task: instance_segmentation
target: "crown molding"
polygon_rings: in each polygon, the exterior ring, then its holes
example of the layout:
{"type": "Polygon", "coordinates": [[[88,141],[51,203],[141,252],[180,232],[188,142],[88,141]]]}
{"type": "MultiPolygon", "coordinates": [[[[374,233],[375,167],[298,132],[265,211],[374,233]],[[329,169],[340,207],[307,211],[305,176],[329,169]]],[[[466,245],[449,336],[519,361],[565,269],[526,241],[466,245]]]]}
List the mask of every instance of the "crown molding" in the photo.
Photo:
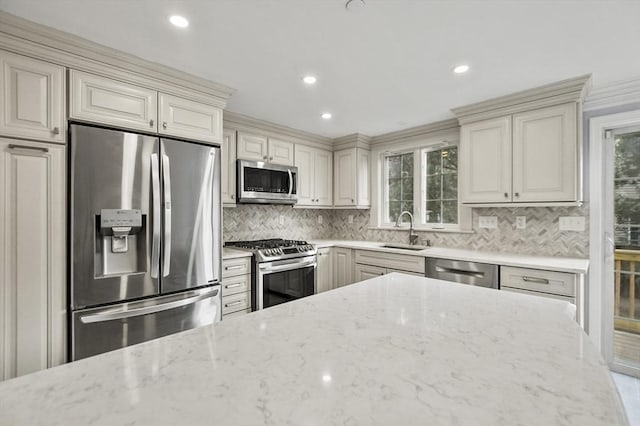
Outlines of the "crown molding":
{"type": "Polygon", "coordinates": [[[369,150],[372,138],[369,136],[359,133],[354,133],[333,140],[333,147],[335,151],[344,149],[357,148],[363,148],[369,150]]]}
{"type": "Polygon", "coordinates": [[[508,115],[533,109],[571,102],[581,102],[584,98],[590,82],[591,74],[581,76],[560,81],[519,92],[464,106],[455,108],[451,110],[462,124],[508,115]]]}
{"type": "Polygon", "coordinates": [[[233,88],[192,75],[167,66],[152,62],[99,44],[77,36],[58,30],[0,11],[0,48],[24,55],[80,70],[113,78],[117,78],[127,82],[186,97],[218,106],[224,107],[229,97],[235,92],[233,88]]]}
{"type": "Polygon", "coordinates": [[[454,118],[431,123],[388,133],[372,137],[371,143],[372,147],[400,142],[410,142],[419,139],[429,138],[442,136],[450,134],[453,132],[459,132],[459,125],[458,120],[454,118]]]}
{"type": "Polygon", "coordinates": [[[640,103],[640,77],[637,78],[619,81],[593,88],[589,93],[584,102],[583,110],[588,111],[635,103],[640,103]]]}
{"type": "Polygon", "coordinates": [[[277,124],[231,111],[225,110],[223,116],[223,128],[228,129],[258,133],[293,142],[317,146],[319,145],[327,149],[331,150],[333,146],[333,139],[277,124]]]}

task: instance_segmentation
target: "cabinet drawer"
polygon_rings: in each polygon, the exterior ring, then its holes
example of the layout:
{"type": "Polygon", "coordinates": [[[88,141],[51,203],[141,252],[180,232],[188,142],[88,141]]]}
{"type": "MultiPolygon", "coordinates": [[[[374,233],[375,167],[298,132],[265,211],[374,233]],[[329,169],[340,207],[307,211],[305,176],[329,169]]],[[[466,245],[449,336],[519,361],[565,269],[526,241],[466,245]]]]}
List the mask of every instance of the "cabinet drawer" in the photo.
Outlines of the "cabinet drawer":
{"type": "Polygon", "coordinates": [[[420,256],[405,255],[393,253],[362,250],[356,250],[356,254],[355,263],[371,265],[393,269],[404,271],[415,272],[420,273],[424,276],[425,270],[425,258],[420,256]]]}
{"type": "Polygon", "coordinates": [[[223,297],[234,294],[246,292],[251,290],[251,275],[241,275],[237,276],[231,277],[224,279],[222,286],[222,295],[223,297]]]}
{"type": "Polygon", "coordinates": [[[508,267],[501,267],[500,282],[500,286],[519,289],[546,293],[572,297],[576,296],[576,274],[540,270],[508,267]]]}
{"type": "Polygon", "coordinates": [[[223,260],[222,265],[222,278],[247,274],[251,274],[251,257],[242,257],[244,258],[239,258],[223,260]]]}
{"type": "Polygon", "coordinates": [[[241,316],[246,315],[246,314],[251,312],[251,310],[249,309],[244,309],[246,310],[242,310],[225,314],[223,316],[223,320],[241,316]]]}
{"type": "Polygon", "coordinates": [[[222,314],[224,315],[242,310],[246,310],[251,308],[251,292],[245,292],[222,297],[222,314]]]}

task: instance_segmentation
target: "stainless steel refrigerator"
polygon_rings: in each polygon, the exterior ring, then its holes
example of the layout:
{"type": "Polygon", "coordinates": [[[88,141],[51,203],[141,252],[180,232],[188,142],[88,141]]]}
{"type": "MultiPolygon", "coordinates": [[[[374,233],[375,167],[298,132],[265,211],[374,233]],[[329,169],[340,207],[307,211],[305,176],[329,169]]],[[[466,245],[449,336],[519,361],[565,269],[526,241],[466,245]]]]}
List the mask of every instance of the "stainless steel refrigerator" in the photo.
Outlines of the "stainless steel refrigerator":
{"type": "Polygon", "coordinates": [[[221,176],[220,147],[76,124],[70,125],[69,167],[69,229],[69,291],[71,336],[70,343],[71,360],[75,360],[218,321],[221,317],[220,289],[222,237],[220,180],[221,176]]]}

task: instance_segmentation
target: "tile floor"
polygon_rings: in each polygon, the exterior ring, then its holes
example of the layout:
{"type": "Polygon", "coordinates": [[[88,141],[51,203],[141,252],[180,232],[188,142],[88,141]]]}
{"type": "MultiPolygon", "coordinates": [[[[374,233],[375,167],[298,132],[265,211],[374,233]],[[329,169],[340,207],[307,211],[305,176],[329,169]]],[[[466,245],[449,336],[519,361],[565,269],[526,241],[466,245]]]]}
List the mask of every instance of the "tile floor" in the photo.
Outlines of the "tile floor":
{"type": "Polygon", "coordinates": [[[612,372],[612,375],[620,393],[625,407],[630,425],[635,426],[640,425],[640,379],[618,373],[612,372]]]}

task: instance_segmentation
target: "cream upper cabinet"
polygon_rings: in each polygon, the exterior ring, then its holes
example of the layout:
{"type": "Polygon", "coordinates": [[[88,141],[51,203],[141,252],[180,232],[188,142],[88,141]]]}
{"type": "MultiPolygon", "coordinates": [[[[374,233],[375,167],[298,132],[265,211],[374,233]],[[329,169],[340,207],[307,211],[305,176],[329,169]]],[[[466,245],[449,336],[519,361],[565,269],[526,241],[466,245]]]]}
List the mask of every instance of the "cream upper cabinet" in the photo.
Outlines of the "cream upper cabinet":
{"type": "Polygon", "coordinates": [[[575,103],[562,105],[513,115],[513,202],[573,201],[578,199],[579,181],[578,158],[579,152],[576,120],[577,112],[575,103]]]}
{"type": "Polygon", "coordinates": [[[336,247],[332,249],[333,259],[334,284],[335,288],[344,286],[354,282],[353,278],[354,272],[353,250],[346,248],[336,247]]]}
{"type": "Polygon", "coordinates": [[[158,112],[159,119],[158,133],[178,137],[182,137],[196,140],[214,142],[220,142],[222,134],[222,109],[214,106],[175,96],[162,93],[158,93],[158,103],[159,107],[158,112]]]}
{"type": "Polygon", "coordinates": [[[461,126],[460,157],[459,167],[461,202],[468,203],[511,202],[511,178],[512,157],[511,116],[473,123],[461,126]]]}
{"type": "Polygon", "coordinates": [[[370,207],[369,186],[369,162],[370,158],[369,151],[361,148],[351,148],[334,152],[334,165],[335,169],[334,182],[334,206],[362,207],[370,207]]]}
{"type": "Polygon", "coordinates": [[[64,363],[66,358],[66,290],[65,267],[66,258],[65,211],[65,147],[61,145],[6,139],[0,139],[0,159],[3,171],[0,175],[0,379],[7,379],[64,363]]]}
{"type": "Polygon", "coordinates": [[[460,160],[460,184],[461,202],[468,204],[497,203],[534,203],[575,202],[581,200],[580,151],[578,136],[578,121],[577,103],[570,103],[542,108],[493,119],[461,125],[460,160]]]}
{"type": "Polygon", "coordinates": [[[290,142],[280,140],[273,138],[269,138],[268,143],[268,150],[269,162],[275,164],[290,166],[294,166],[294,144],[290,142]]]}
{"type": "Polygon", "coordinates": [[[222,201],[224,205],[236,204],[236,131],[224,130],[221,148],[221,163],[222,177],[221,181],[222,193],[222,201]]]}
{"type": "Polygon", "coordinates": [[[294,165],[294,145],[293,143],[262,135],[238,131],[237,150],[238,159],[257,161],[263,161],[275,164],[290,166],[294,165]]]}
{"type": "Polygon", "coordinates": [[[297,144],[295,146],[295,165],[298,169],[298,206],[321,207],[332,206],[332,152],[297,144]]]}
{"type": "Polygon", "coordinates": [[[71,69],[70,74],[70,118],[132,129],[155,132],[157,131],[157,92],[153,90],[71,69]]]}
{"type": "Polygon", "coordinates": [[[65,90],[64,67],[0,50],[0,73],[1,77],[0,94],[0,135],[63,143],[65,142],[65,117],[64,96],[65,90]]]}
{"type": "Polygon", "coordinates": [[[317,254],[317,267],[316,272],[317,276],[316,283],[316,293],[320,293],[334,288],[333,281],[332,261],[331,250],[328,248],[319,248],[317,254]]]}

